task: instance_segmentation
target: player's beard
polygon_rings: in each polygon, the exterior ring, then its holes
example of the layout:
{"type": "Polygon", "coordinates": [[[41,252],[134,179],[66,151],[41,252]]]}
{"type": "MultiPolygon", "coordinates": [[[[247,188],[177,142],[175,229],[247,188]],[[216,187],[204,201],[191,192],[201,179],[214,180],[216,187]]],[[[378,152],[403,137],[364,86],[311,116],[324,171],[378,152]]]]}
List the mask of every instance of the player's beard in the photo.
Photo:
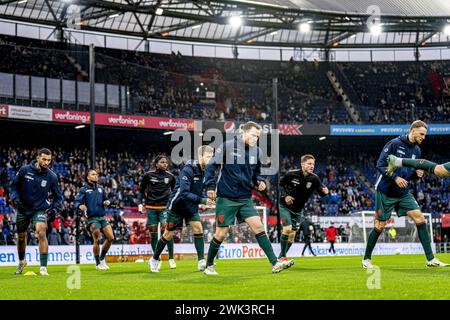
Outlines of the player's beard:
{"type": "Polygon", "coordinates": [[[39,169],[43,170],[41,169],[48,169],[49,166],[47,164],[47,166],[43,164],[41,164],[38,162],[37,164],[39,168],[39,169]]]}

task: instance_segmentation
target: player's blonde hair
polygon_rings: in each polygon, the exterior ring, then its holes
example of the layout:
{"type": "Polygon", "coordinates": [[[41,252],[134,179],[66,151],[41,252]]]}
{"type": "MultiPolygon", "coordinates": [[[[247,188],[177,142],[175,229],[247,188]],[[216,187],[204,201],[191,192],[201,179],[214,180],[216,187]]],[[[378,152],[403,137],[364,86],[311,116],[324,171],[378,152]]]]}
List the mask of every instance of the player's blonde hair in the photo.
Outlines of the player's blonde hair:
{"type": "Polygon", "coordinates": [[[203,145],[198,148],[198,156],[201,157],[199,156],[203,157],[205,155],[203,154],[210,153],[214,153],[214,148],[208,145],[203,145]]]}
{"type": "Polygon", "coordinates": [[[245,132],[249,130],[254,127],[255,128],[258,130],[261,130],[261,126],[255,122],[251,121],[246,122],[243,126],[242,129],[245,132]]]}
{"type": "Polygon", "coordinates": [[[315,161],[315,157],[313,155],[309,154],[304,154],[306,155],[301,156],[301,163],[305,163],[307,161],[311,159],[315,161]]]}
{"type": "Polygon", "coordinates": [[[410,126],[409,131],[411,131],[413,129],[424,127],[426,129],[428,128],[427,124],[423,121],[419,120],[415,120],[417,121],[412,122],[410,126]]]}

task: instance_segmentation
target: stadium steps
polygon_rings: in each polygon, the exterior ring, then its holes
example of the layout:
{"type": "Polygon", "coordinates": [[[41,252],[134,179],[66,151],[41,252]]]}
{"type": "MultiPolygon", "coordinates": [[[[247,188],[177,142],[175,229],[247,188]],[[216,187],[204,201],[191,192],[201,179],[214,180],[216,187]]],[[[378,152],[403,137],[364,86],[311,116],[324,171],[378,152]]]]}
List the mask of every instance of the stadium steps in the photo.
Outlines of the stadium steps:
{"type": "Polygon", "coordinates": [[[82,76],[88,78],[89,75],[88,74],[85,70],[83,70],[82,66],[78,63],[77,63],[76,59],[71,56],[67,53],[65,53],[65,55],[67,58],[73,65],[82,76]]]}
{"type": "Polygon", "coordinates": [[[355,165],[351,165],[351,167],[353,171],[356,176],[367,188],[369,190],[373,193],[374,195],[376,190],[375,190],[374,186],[370,181],[355,165]]]}
{"type": "Polygon", "coordinates": [[[362,124],[361,117],[359,113],[355,108],[353,103],[350,100],[350,99],[346,93],[345,93],[343,88],[333,71],[329,70],[328,70],[326,74],[331,84],[335,91],[342,99],[342,101],[350,117],[353,121],[354,123],[358,124],[362,124]]]}
{"type": "Polygon", "coordinates": [[[347,76],[344,72],[341,65],[337,63],[333,63],[332,65],[331,63],[331,69],[334,74],[340,83],[342,87],[347,94],[349,98],[353,103],[357,104],[361,104],[362,102],[357,92],[353,86],[351,82],[347,76]]]}

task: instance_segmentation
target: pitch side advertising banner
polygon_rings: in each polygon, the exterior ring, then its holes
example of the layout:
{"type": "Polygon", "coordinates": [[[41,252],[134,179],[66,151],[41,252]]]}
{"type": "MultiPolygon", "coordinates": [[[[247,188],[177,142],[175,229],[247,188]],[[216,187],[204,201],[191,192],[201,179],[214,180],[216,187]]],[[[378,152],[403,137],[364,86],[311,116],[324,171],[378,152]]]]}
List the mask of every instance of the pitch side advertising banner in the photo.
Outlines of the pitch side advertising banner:
{"type": "MultiPolygon", "coordinates": [[[[101,125],[123,127],[173,130],[182,129],[194,131],[196,126],[194,120],[186,119],[177,119],[153,117],[135,116],[124,115],[116,114],[96,113],[95,118],[95,122],[97,125],[101,125]]],[[[53,111],[53,122],[79,123],[86,124],[90,123],[90,112],[84,112],[65,110],[56,110],[53,111]]]]}
{"type": "MultiPolygon", "coordinates": [[[[226,244],[221,246],[218,253],[218,259],[235,259],[258,258],[264,258],[266,257],[262,249],[255,243],[249,244],[226,244]]],[[[373,252],[376,255],[412,254],[423,254],[424,252],[421,243],[378,243],[373,252]]],[[[357,255],[364,256],[366,245],[363,243],[335,243],[336,256],[346,256],[357,255]]],[[[328,256],[329,243],[312,243],[312,248],[318,257],[323,256],[328,256]]],[[[302,243],[294,243],[289,252],[290,257],[300,257],[304,244],[302,243]]],[[[280,244],[273,244],[274,252],[278,256],[280,252],[280,244]]],[[[312,256],[308,250],[305,251],[305,256],[312,256]]],[[[432,246],[434,253],[435,251],[434,245],[432,246]]]]}
{"type": "Polygon", "coordinates": [[[195,121],[190,119],[181,119],[161,118],[153,117],[133,116],[113,114],[109,114],[97,113],[95,122],[99,125],[103,125],[125,127],[143,128],[154,129],[162,129],[173,130],[182,129],[190,131],[195,131],[195,121]]]}
{"type": "MultiPolygon", "coordinates": [[[[171,130],[182,129],[193,131],[200,126],[201,121],[197,121],[190,119],[178,119],[154,117],[134,116],[114,114],[96,113],[96,124],[99,125],[136,128],[157,129],[171,130]]],[[[39,121],[48,121],[79,124],[90,124],[90,112],[68,110],[27,107],[7,105],[0,105],[0,117],[5,117],[15,119],[19,119],[39,121]]]]}
{"type": "MultiPolygon", "coordinates": [[[[159,129],[171,130],[182,129],[193,131],[198,126],[198,122],[191,119],[177,119],[152,117],[121,115],[117,114],[96,113],[96,124],[101,125],[136,128],[159,129]]],[[[50,109],[27,107],[14,106],[0,105],[0,116],[17,119],[21,119],[43,121],[50,121],[67,123],[90,124],[90,112],[54,109],[50,109]]]]}
{"type": "Polygon", "coordinates": [[[29,120],[42,121],[52,121],[53,116],[52,115],[52,109],[38,108],[25,107],[9,105],[8,118],[19,119],[29,120]]]}
{"type": "Polygon", "coordinates": [[[8,105],[0,104],[0,118],[5,117],[3,118],[7,118],[8,116],[9,111],[9,107],[8,105]]]}
{"type": "MultiPolygon", "coordinates": [[[[353,217],[338,216],[328,217],[322,216],[318,218],[318,221],[313,221],[320,223],[321,228],[328,228],[333,222],[335,227],[339,227],[341,225],[345,227],[347,223],[352,226],[356,223],[358,227],[363,228],[363,220],[362,216],[351,216],[353,217]]],[[[387,222],[386,228],[393,226],[396,228],[406,228],[406,217],[396,217],[392,216],[387,222]]],[[[366,226],[372,226],[374,217],[366,216],[366,226]]]]}
{"type": "MultiPolygon", "coordinates": [[[[409,129],[409,125],[330,125],[330,135],[335,136],[394,136],[401,135],[407,133],[409,129]]],[[[450,135],[450,124],[428,124],[428,135],[450,135]]]]}
{"type": "MultiPolygon", "coordinates": [[[[330,130],[328,125],[315,125],[293,124],[279,124],[278,128],[280,135],[329,135],[330,130]]],[[[224,133],[227,132],[234,132],[237,130],[241,129],[244,123],[238,123],[231,121],[219,122],[221,121],[202,121],[202,130],[204,131],[210,129],[217,129],[224,133]]],[[[270,133],[273,127],[272,124],[267,124],[261,123],[263,133],[270,133]]]]}
{"type": "MultiPolygon", "coordinates": [[[[248,244],[223,244],[220,248],[218,254],[218,259],[242,259],[263,258],[267,257],[257,243],[250,243],[248,244]]],[[[378,243],[374,250],[373,254],[378,255],[409,254],[423,254],[423,250],[420,243],[378,243]]],[[[51,269],[51,265],[68,265],[76,263],[75,246],[49,246],[48,261],[51,269]]],[[[153,253],[150,245],[112,245],[107,255],[117,256],[126,255],[148,255],[153,253]]],[[[363,255],[365,250],[365,243],[335,243],[336,256],[363,255]]],[[[14,266],[18,264],[17,248],[14,246],[0,246],[0,266],[14,266]]],[[[95,260],[92,251],[92,246],[88,245],[80,246],[80,264],[94,264],[95,260]]],[[[29,265],[39,265],[39,251],[38,246],[27,246],[26,259],[29,265]]],[[[196,254],[195,248],[193,244],[175,244],[174,248],[175,254],[196,254]]],[[[313,243],[312,248],[319,257],[328,255],[329,243],[313,243]]],[[[290,251],[290,257],[299,257],[304,244],[302,243],[295,243],[290,251]]],[[[280,244],[274,244],[273,246],[276,256],[280,251],[280,244]]],[[[143,264],[142,268],[148,270],[148,266],[143,264]]],[[[209,245],[205,245],[205,251],[207,253],[209,245]]],[[[311,255],[307,249],[306,256],[311,255]]]]}
{"type": "Polygon", "coordinates": [[[56,122],[72,123],[83,124],[89,124],[90,122],[90,113],[88,112],[76,111],[53,109],[53,121],[56,122]]]}

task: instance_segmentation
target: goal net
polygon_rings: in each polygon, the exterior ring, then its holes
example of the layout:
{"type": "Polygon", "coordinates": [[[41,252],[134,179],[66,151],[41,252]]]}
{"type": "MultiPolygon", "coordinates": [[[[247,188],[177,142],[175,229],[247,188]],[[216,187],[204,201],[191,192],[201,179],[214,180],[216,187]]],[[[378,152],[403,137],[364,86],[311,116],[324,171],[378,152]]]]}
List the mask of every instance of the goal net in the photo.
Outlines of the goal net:
{"type": "MultiPolygon", "coordinates": [[[[384,231],[380,236],[377,243],[407,243],[420,242],[418,237],[416,225],[409,217],[400,217],[393,211],[391,218],[388,222],[384,231]]],[[[362,240],[366,244],[368,236],[374,227],[375,211],[362,211],[357,213],[361,216],[362,240]]],[[[423,213],[429,232],[431,241],[433,244],[433,238],[432,218],[430,213],[423,213]]]]}
{"type": "MultiPolygon", "coordinates": [[[[256,242],[254,235],[246,223],[239,224],[235,219],[235,223],[230,227],[226,241],[228,243],[251,243],[256,242]]],[[[203,229],[204,238],[206,243],[209,243],[212,239],[215,230],[216,220],[215,207],[199,207],[199,213],[201,218],[203,229]]],[[[174,238],[178,238],[180,243],[193,243],[193,232],[191,227],[183,225],[183,229],[179,228],[175,231],[174,238]]],[[[259,214],[264,226],[266,232],[270,235],[270,231],[268,227],[267,212],[267,208],[263,206],[256,206],[255,208],[259,214]]]]}

